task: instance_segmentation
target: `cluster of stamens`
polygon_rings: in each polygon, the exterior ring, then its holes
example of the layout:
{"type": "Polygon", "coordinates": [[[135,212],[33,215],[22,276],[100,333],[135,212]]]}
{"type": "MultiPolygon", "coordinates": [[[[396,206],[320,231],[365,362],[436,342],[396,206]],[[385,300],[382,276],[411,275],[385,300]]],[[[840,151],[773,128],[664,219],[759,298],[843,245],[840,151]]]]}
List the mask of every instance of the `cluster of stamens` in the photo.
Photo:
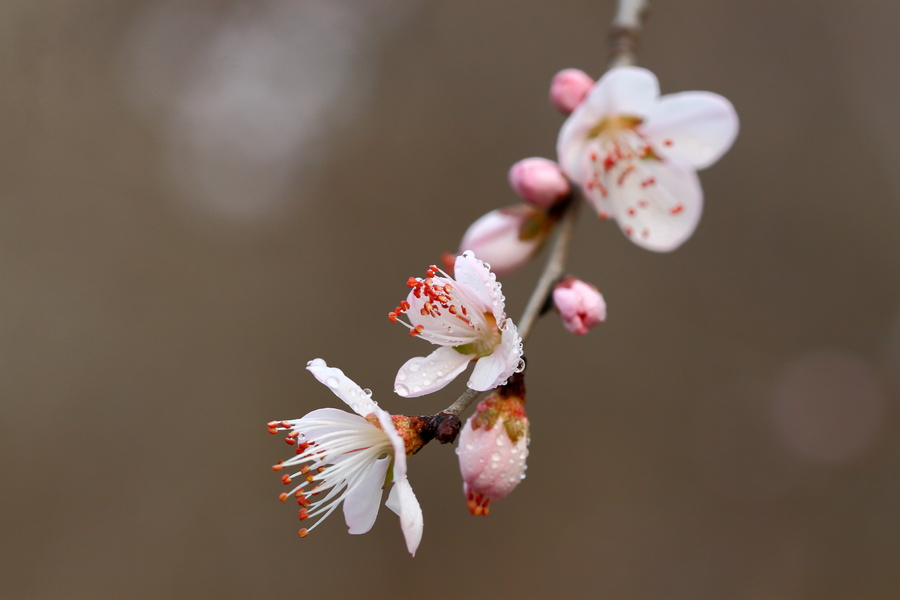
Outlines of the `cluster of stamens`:
{"type": "MultiPolygon", "coordinates": [[[[279,494],[279,501],[286,502],[292,495],[300,507],[299,512],[299,518],[302,522],[312,516],[308,510],[313,502],[308,498],[318,496],[321,492],[321,484],[316,483],[324,479],[321,475],[326,469],[325,465],[313,468],[308,464],[303,464],[298,472],[294,474],[284,474],[281,478],[282,484],[289,485],[298,475],[303,477],[302,482],[289,492],[279,494]],[[312,486],[309,490],[306,486],[312,486]]],[[[301,440],[301,433],[292,429],[291,425],[286,422],[272,421],[267,424],[269,433],[277,434],[279,430],[291,430],[286,437],[285,440],[288,445],[296,445],[296,454],[306,458],[306,462],[315,462],[326,452],[315,448],[317,444],[313,441],[301,440]]],[[[286,465],[284,461],[280,461],[271,468],[275,471],[281,471],[286,465]]],[[[306,528],[301,528],[298,533],[302,537],[306,537],[310,531],[306,528]]]]}
{"type": "MultiPolygon", "coordinates": [[[[406,283],[416,298],[424,298],[425,301],[419,310],[420,316],[438,318],[448,315],[466,326],[474,327],[469,310],[463,302],[453,294],[454,290],[453,285],[444,282],[451,279],[449,275],[433,264],[426,271],[426,279],[410,277],[406,283]]],[[[426,328],[420,324],[414,326],[398,318],[412,309],[409,303],[405,300],[387,315],[392,322],[399,322],[410,329],[410,336],[421,335],[426,328]]]]}
{"type": "MultiPolygon", "coordinates": [[[[628,180],[636,174],[634,160],[653,159],[659,158],[650,144],[645,141],[637,131],[630,127],[619,131],[617,135],[608,135],[597,142],[607,150],[598,152],[595,150],[590,152],[591,175],[584,185],[588,193],[598,193],[602,199],[608,197],[609,191],[603,180],[610,172],[625,161],[625,163],[612,182],[616,186],[623,187],[628,180]]],[[[625,208],[628,216],[636,216],[639,210],[649,208],[650,204],[646,199],[640,199],[632,206],[625,208]]],[[[655,186],[658,182],[650,175],[639,182],[640,189],[644,190],[655,186]]],[[[671,215],[677,215],[684,211],[684,206],[679,203],[667,209],[671,215]]],[[[599,219],[604,220],[610,217],[606,211],[599,210],[599,219]]],[[[662,144],[670,148],[674,142],[670,139],[665,139],[662,144]]],[[[632,227],[627,226],[623,229],[628,236],[634,232],[632,227]]],[[[646,238],[651,233],[645,228],[641,233],[646,238]]]]}

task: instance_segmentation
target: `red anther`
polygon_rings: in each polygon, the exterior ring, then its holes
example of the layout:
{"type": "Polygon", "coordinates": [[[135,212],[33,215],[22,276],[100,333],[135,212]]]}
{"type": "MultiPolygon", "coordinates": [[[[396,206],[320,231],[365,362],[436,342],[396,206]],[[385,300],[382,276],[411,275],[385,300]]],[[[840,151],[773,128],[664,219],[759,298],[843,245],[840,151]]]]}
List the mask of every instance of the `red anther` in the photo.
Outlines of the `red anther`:
{"type": "Polygon", "coordinates": [[[634,165],[628,165],[618,177],[617,184],[620,186],[624,185],[625,180],[628,175],[635,170],[634,165]]]}
{"type": "Polygon", "coordinates": [[[641,182],[641,186],[645,188],[656,183],[656,181],[654,177],[650,177],[641,182]]]}
{"type": "Polygon", "coordinates": [[[305,498],[304,493],[302,489],[298,489],[294,494],[296,497],[301,498],[305,498]]]}
{"type": "Polygon", "coordinates": [[[315,470],[320,473],[324,472],[325,468],[326,467],[322,466],[320,467],[319,467],[315,470]]]}
{"type": "Polygon", "coordinates": [[[671,215],[676,215],[680,213],[684,210],[684,206],[681,204],[676,205],[678,206],[673,207],[670,211],[671,215]]]}
{"type": "Polygon", "coordinates": [[[395,322],[397,321],[398,314],[395,312],[389,312],[388,317],[390,321],[395,322]]]}
{"type": "Polygon", "coordinates": [[[284,421],[283,420],[280,424],[281,427],[286,429],[290,429],[291,427],[292,426],[288,423],[284,421]]]}
{"type": "Polygon", "coordinates": [[[415,287],[413,290],[413,294],[418,298],[421,298],[421,287],[415,287]]]}
{"type": "Polygon", "coordinates": [[[586,188],[591,191],[594,187],[594,182],[593,180],[589,180],[586,184],[586,188]]]}
{"type": "Polygon", "coordinates": [[[315,479],[314,475],[310,474],[311,475],[307,475],[306,478],[307,482],[312,483],[316,480],[315,479]]]}
{"type": "Polygon", "coordinates": [[[288,445],[294,445],[296,442],[295,438],[287,437],[286,436],[285,441],[288,445]]]}
{"type": "Polygon", "coordinates": [[[633,233],[633,228],[629,226],[630,227],[625,227],[624,231],[627,236],[631,236],[633,233]]]}
{"type": "Polygon", "coordinates": [[[272,468],[274,471],[278,471],[282,469],[283,467],[282,465],[283,461],[279,461],[278,463],[272,466],[272,468]]]}
{"type": "Polygon", "coordinates": [[[636,210],[633,208],[631,207],[627,209],[627,213],[631,216],[633,216],[636,214],[636,210]]]}
{"type": "Polygon", "coordinates": [[[411,288],[415,288],[419,285],[419,281],[417,279],[413,277],[409,277],[407,282],[407,286],[411,288]]]}
{"type": "Polygon", "coordinates": [[[301,521],[306,519],[309,518],[308,512],[306,508],[302,508],[298,511],[299,517],[301,521]]]}
{"type": "Polygon", "coordinates": [[[277,428],[273,428],[271,426],[268,430],[270,434],[277,434],[278,432],[277,428]]]}
{"type": "Polygon", "coordinates": [[[297,504],[301,506],[309,508],[308,507],[312,504],[309,500],[304,497],[297,500],[297,504]]]}
{"type": "Polygon", "coordinates": [[[282,493],[279,495],[279,499],[281,502],[285,502],[287,500],[288,496],[288,494],[286,493],[282,493]]]}
{"type": "Polygon", "coordinates": [[[300,433],[300,432],[295,430],[288,434],[288,437],[292,438],[296,438],[299,437],[300,433]]]}
{"type": "Polygon", "coordinates": [[[449,296],[445,295],[441,295],[437,296],[437,300],[443,304],[443,305],[447,305],[450,301],[451,300],[449,296]]]}
{"type": "Polygon", "coordinates": [[[666,146],[671,146],[673,145],[673,141],[671,139],[667,139],[663,141],[663,144],[666,146]]]}
{"type": "Polygon", "coordinates": [[[284,474],[281,478],[282,483],[286,485],[287,484],[291,483],[291,476],[288,474],[284,474]]]}
{"type": "Polygon", "coordinates": [[[467,309],[463,304],[461,307],[462,313],[463,315],[467,315],[468,313],[467,309]]]}
{"type": "Polygon", "coordinates": [[[298,534],[301,538],[305,538],[309,535],[309,531],[305,528],[303,528],[299,530],[298,534]]]}
{"type": "Polygon", "coordinates": [[[598,214],[600,220],[604,220],[608,219],[608,213],[604,211],[600,211],[598,214]]]}
{"type": "Polygon", "coordinates": [[[279,422],[277,421],[271,421],[266,425],[270,428],[277,427],[279,424],[279,422]]]}
{"type": "Polygon", "coordinates": [[[304,475],[308,474],[310,472],[310,468],[309,465],[303,465],[300,470],[300,473],[304,475]]]}
{"type": "Polygon", "coordinates": [[[405,300],[400,303],[400,307],[404,312],[410,309],[410,304],[405,300]]]}
{"type": "Polygon", "coordinates": [[[590,159],[595,162],[597,161],[598,156],[596,152],[591,152],[590,159]]]}
{"type": "Polygon", "coordinates": [[[449,284],[445,284],[443,289],[444,293],[448,294],[449,295],[451,293],[452,289],[451,285],[449,284]]]}
{"type": "Polygon", "coordinates": [[[304,451],[309,447],[309,443],[305,442],[302,442],[298,444],[297,452],[300,453],[304,451]]]}
{"type": "Polygon", "coordinates": [[[448,308],[448,310],[451,314],[456,315],[457,313],[457,309],[455,305],[450,305],[448,308]]]}
{"type": "Polygon", "coordinates": [[[424,327],[421,325],[417,325],[416,327],[411,329],[409,335],[412,337],[419,335],[424,331],[424,327]]]}

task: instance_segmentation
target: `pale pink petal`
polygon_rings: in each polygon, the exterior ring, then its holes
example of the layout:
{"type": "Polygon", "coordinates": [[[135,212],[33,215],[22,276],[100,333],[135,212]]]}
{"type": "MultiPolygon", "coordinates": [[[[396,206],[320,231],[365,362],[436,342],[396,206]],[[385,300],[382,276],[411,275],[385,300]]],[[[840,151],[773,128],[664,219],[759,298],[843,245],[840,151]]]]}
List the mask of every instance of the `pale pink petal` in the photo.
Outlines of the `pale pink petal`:
{"type": "Polygon", "coordinates": [[[396,429],[391,418],[391,415],[379,407],[376,413],[383,430],[388,436],[393,447],[394,453],[394,462],[393,475],[394,479],[401,479],[406,477],[407,464],[406,459],[406,449],[404,440],[399,434],[396,429]]]}
{"type": "Polygon", "coordinates": [[[472,374],[467,384],[469,388],[478,391],[488,391],[503,383],[515,372],[520,369],[522,350],[522,341],[512,321],[507,319],[505,328],[502,333],[501,343],[497,346],[492,354],[478,359],[472,374]]]}
{"type": "Polygon", "coordinates": [[[366,416],[372,413],[377,405],[358,385],[346,376],[340,369],[328,367],[323,359],[314,359],[308,363],[307,368],[319,381],[325,385],[359,415],[366,416]]]}
{"type": "Polygon", "coordinates": [[[663,96],[647,114],[645,121],[638,129],[658,155],[700,169],[706,168],[718,160],[731,146],[737,135],[739,126],[738,117],[731,103],[722,96],[710,92],[692,91],[663,96]]]}
{"type": "Polygon", "coordinates": [[[442,346],[426,357],[418,357],[408,360],[399,370],[394,382],[394,389],[397,394],[403,397],[418,397],[442,389],[464,370],[474,356],[462,354],[450,346],[442,346]]]}
{"type": "Polygon", "coordinates": [[[606,118],[612,116],[626,116],[644,118],[659,96],[658,80],[653,73],[643,68],[626,66],[611,69],[597,82],[583,102],[574,111],[563,125],[557,143],[557,149],[560,165],[565,173],[575,181],[583,181],[584,169],[583,157],[589,138],[589,132],[606,118]]]}
{"type": "MultiPolygon", "coordinates": [[[[482,260],[489,262],[494,273],[500,275],[506,274],[514,271],[528,262],[542,240],[543,236],[536,235],[530,239],[522,240],[519,235],[525,220],[529,218],[534,210],[523,204],[518,204],[507,208],[494,210],[484,215],[473,223],[465,233],[460,245],[460,253],[469,250],[482,260]]],[[[410,312],[410,322],[415,312],[410,312]]]]}
{"type": "Polygon", "coordinates": [[[466,292],[473,294],[482,305],[481,310],[487,312],[492,310],[494,298],[490,288],[497,283],[491,281],[489,269],[471,252],[465,252],[456,258],[454,269],[454,277],[458,283],[462,285],[466,292]]]}
{"type": "Polygon", "coordinates": [[[419,503],[407,479],[403,478],[396,480],[389,494],[386,506],[399,515],[402,530],[410,553],[414,556],[422,537],[424,524],[422,511],[419,503]]]}
{"type": "Polygon", "coordinates": [[[636,159],[622,162],[608,174],[609,193],[615,210],[614,215],[622,230],[635,243],[652,251],[665,252],[674,250],[690,237],[696,228],[702,212],[703,196],[698,177],[693,170],[672,163],[656,160],[636,159]]]}
{"type": "Polygon", "coordinates": [[[343,510],[350,534],[363,534],[370,530],[376,519],[380,505],[387,470],[391,461],[390,457],[385,457],[375,461],[368,473],[357,482],[348,482],[353,489],[344,497],[343,510]]]}

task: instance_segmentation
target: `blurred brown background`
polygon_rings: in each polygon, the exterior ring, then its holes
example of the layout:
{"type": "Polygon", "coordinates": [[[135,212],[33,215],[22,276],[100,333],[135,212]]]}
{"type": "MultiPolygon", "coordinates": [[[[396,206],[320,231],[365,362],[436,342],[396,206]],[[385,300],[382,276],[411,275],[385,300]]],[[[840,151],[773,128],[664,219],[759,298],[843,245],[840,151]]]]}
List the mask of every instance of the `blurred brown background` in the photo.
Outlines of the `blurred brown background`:
{"type": "MultiPolygon", "coordinates": [[[[602,73],[612,1],[295,0],[291,1],[6,0],[0,9],[0,598],[354,598],[883,599],[900,597],[900,245],[900,5],[892,0],[853,2],[655,0],[646,27],[640,62],[657,73],[664,93],[698,88],[722,93],[736,105],[743,128],[732,151],[701,176],[708,202],[697,234],[675,254],[657,255],[632,246],[613,224],[581,219],[571,269],[600,288],[609,303],[609,322],[582,339],[567,335],[553,315],[540,322],[527,347],[532,445],[527,480],[486,519],[468,515],[452,449],[430,445],[411,461],[411,480],[425,513],[425,534],[417,558],[407,556],[395,515],[384,509],[372,533],[350,537],[339,513],[301,541],[295,510],[276,501],[283,487],[268,466],[290,452],[263,424],[338,402],[303,369],[315,356],[341,368],[393,412],[428,413],[450,404],[465,380],[434,396],[404,401],[390,392],[394,373],[407,358],[430,350],[385,318],[406,292],[404,282],[456,245],[466,225],[489,209],[515,201],[504,180],[510,164],[526,156],[553,156],[560,117],[545,101],[551,76],[566,66],[602,73]]],[[[510,315],[519,316],[540,266],[536,264],[504,281],[510,315]]]]}

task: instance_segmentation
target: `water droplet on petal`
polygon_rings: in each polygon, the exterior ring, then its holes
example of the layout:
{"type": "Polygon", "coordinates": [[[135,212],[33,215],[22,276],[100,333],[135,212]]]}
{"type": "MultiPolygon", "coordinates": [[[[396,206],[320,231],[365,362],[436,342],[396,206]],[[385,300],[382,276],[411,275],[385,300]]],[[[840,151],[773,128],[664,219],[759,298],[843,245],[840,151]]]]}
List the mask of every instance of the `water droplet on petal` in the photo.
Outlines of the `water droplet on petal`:
{"type": "Polygon", "coordinates": [[[406,380],[407,376],[406,371],[402,370],[398,372],[397,379],[398,381],[402,381],[406,380]]]}
{"type": "Polygon", "coordinates": [[[413,362],[409,364],[408,369],[411,372],[417,372],[421,367],[421,363],[417,362],[413,362]]]}
{"type": "Polygon", "coordinates": [[[438,370],[437,372],[436,370],[436,376],[439,377],[443,377],[444,373],[442,370],[438,370]]]}
{"type": "Polygon", "coordinates": [[[410,393],[409,389],[406,385],[397,383],[395,386],[395,391],[398,395],[403,396],[408,396],[410,393]]]}
{"type": "Polygon", "coordinates": [[[501,448],[504,444],[504,440],[503,437],[505,437],[501,435],[496,438],[496,442],[497,446],[501,446],[501,448]]]}
{"type": "Polygon", "coordinates": [[[363,392],[366,396],[371,397],[372,395],[372,390],[364,387],[363,392]]]}
{"type": "Polygon", "coordinates": [[[432,382],[430,378],[426,378],[422,380],[422,385],[426,387],[430,385],[431,385],[432,382]]]}
{"type": "Polygon", "coordinates": [[[456,447],[454,451],[458,456],[461,452],[461,448],[460,447],[456,447]]]}
{"type": "Polygon", "coordinates": [[[466,445],[466,449],[469,451],[472,451],[476,448],[475,447],[473,443],[467,443],[466,445]]]}
{"type": "Polygon", "coordinates": [[[413,393],[417,393],[421,391],[422,389],[422,387],[417,385],[415,386],[413,386],[413,393]]]}
{"type": "Polygon", "coordinates": [[[526,474],[524,473],[520,476],[520,480],[524,480],[526,478],[526,474]]]}
{"type": "Polygon", "coordinates": [[[493,462],[498,462],[500,461],[502,457],[499,451],[494,451],[492,454],[491,458],[493,462]]]}

